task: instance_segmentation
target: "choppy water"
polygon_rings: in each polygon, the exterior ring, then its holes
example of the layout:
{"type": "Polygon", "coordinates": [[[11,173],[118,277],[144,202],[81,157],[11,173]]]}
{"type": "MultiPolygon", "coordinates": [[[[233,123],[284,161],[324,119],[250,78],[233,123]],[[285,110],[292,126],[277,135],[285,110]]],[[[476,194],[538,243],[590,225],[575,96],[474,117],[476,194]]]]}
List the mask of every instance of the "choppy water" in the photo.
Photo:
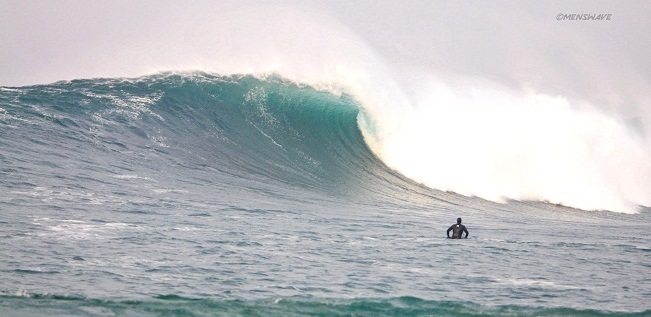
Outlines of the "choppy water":
{"type": "Polygon", "coordinates": [[[114,79],[83,80],[0,90],[0,315],[5,316],[379,316],[490,316],[651,316],[651,214],[649,208],[634,214],[583,211],[544,203],[512,201],[506,205],[428,189],[387,168],[367,147],[357,125],[366,115],[351,97],[334,95],[273,78],[226,77],[203,74],[165,74],[130,80],[114,79]],[[468,240],[445,240],[445,230],[460,215],[471,233],[468,240]]]}

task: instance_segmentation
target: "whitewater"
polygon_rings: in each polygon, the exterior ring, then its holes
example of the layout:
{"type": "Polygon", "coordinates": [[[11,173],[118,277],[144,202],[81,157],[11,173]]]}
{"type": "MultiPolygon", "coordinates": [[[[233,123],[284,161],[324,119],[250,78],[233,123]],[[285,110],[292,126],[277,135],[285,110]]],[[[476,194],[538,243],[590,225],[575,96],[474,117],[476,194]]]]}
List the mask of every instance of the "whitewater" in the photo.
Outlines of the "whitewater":
{"type": "MultiPolygon", "coordinates": [[[[243,5],[225,2],[213,8],[193,1],[185,8],[139,2],[127,14],[108,4],[77,5],[89,18],[84,20],[55,5],[43,5],[34,15],[42,24],[55,17],[58,44],[19,42],[3,33],[5,47],[34,54],[34,44],[58,59],[58,63],[6,64],[0,88],[0,255],[0,313],[4,316],[349,316],[544,315],[647,316],[651,308],[650,252],[651,158],[646,86],[649,82],[624,65],[615,73],[626,88],[593,75],[576,82],[548,68],[539,68],[542,80],[516,72],[502,78],[481,75],[493,66],[475,65],[477,73],[422,64],[423,55],[394,47],[393,56],[383,44],[402,41],[387,31],[374,34],[335,19],[323,5],[243,5]],[[460,216],[471,233],[467,241],[446,240],[444,231],[460,216]],[[125,28],[109,31],[89,21],[122,20],[125,28]],[[140,32],[125,32],[132,23],[137,23],[140,32]]],[[[574,74],[602,74],[612,68],[587,52],[575,61],[574,74]]],[[[29,17],[10,25],[37,37],[50,32],[33,26],[29,17]]],[[[554,59],[524,44],[520,48],[553,66],[554,59]]],[[[387,6],[368,9],[378,15],[387,6]]],[[[344,7],[337,18],[347,22],[344,7]]]]}

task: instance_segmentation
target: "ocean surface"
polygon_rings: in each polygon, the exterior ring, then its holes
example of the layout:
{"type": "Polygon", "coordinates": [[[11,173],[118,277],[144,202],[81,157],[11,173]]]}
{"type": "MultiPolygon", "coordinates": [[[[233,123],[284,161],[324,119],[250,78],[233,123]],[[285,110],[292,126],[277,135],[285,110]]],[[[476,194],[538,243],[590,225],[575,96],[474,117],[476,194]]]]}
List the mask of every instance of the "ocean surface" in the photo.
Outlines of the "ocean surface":
{"type": "Polygon", "coordinates": [[[500,203],[429,188],[387,167],[369,148],[361,127],[373,120],[353,96],[319,90],[278,77],[226,76],[204,73],[165,73],[132,79],[117,78],[64,81],[46,85],[0,88],[0,316],[651,316],[651,209],[640,207],[637,213],[581,210],[543,202],[513,200],[500,203]],[[461,216],[471,235],[465,240],[447,240],[445,230],[461,216]]]}

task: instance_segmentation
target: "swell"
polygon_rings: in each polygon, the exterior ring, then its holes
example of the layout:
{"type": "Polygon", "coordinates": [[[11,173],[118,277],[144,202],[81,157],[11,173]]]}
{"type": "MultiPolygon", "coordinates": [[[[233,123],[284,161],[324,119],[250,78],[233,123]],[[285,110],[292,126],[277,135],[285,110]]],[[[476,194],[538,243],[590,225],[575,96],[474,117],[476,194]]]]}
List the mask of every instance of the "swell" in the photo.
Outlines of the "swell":
{"type": "MultiPolygon", "coordinates": [[[[75,187],[89,190],[100,186],[117,187],[117,181],[133,179],[164,179],[168,187],[195,193],[197,187],[207,188],[202,194],[214,195],[240,188],[289,199],[297,199],[287,189],[358,199],[381,195],[385,201],[400,201],[411,195],[431,195],[431,191],[401,176],[385,166],[368,148],[358,126],[360,108],[356,101],[346,94],[336,95],[300,85],[275,77],[261,79],[248,76],[220,76],[203,73],[162,74],[134,79],[104,79],[82,80],[4,90],[0,98],[0,122],[7,130],[0,142],[12,150],[6,153],[7,168],[15,170],[3,181],[6,187],[25,187],[24,180],[41,187],[75,187]]],[[[118,196],[140,195],[137,188],[111,189],[118,196]]]]}
{"type": "Polygon", "coordinates": [[[50,316],[94,316],[110,314],[148,316],[213,316],[217,314],[221,316],[376,316],[448,316],[452,315],[475,316],[602,316],[647,316],[651,311],[629,312],[616,312],[580,309],[568,307],[544,308],[514,305],[489,307],[467,302],[426,300],[413,297],[400,297],[381,299],[335,299],[285,298],[250,300],[230,300],[187,298],[175,295],[161,295],[154,298],[114,300],[102,300],[71,296],[32,294],[23,292],[16,295],[0,294],[0,311],[5,316],[22,316],[27,313],[46,314],[50,316]]]}

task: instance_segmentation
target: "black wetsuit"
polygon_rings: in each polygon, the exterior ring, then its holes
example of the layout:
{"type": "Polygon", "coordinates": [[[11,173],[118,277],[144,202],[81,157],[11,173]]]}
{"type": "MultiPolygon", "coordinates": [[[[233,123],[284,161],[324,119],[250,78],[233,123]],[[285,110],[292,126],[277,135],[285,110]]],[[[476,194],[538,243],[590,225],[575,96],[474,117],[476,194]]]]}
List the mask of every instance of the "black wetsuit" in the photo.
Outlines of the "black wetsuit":
{"type": "Polygon", "coordinates": [[[448,238],[458,239],[462,238],[462,233],[465,232],[465,237],[463,238],[467,238],[469,233],[465,226],[459,223],[455,224],[453,224],[447,231],[446,233],[448,238]],[[453,233],[452,237],[450,237],[450,231],[454,232],[453,233]]]}

